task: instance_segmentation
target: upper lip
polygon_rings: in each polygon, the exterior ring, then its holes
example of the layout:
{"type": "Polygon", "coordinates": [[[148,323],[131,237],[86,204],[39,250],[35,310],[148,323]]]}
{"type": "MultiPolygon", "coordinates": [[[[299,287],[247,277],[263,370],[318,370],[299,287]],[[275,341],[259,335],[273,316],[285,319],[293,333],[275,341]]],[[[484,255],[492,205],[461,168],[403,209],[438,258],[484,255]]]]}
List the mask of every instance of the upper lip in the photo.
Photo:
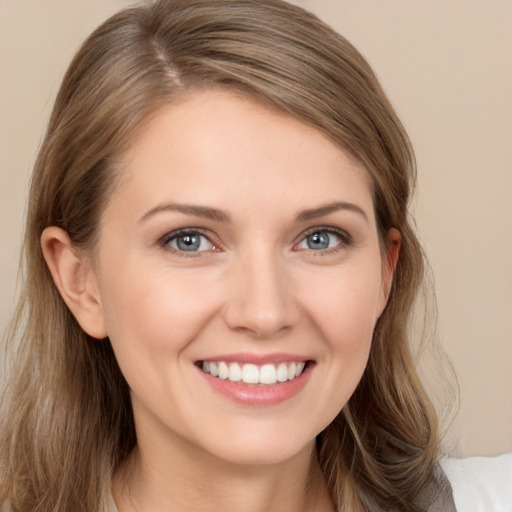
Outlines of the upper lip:
{"type": "Polygon", "coordinates": [[[198,362],[204,361],[213,362],[236,362],[246,364],[264,365],[265,364],[278,364],[284,362],[305,362],[311,360],[311,358],[306,356],[295,354],[278,352],[280,353],[255,354],[257,353],[235,353],[210,356],[205,357],[197,361],[198,362]]]}

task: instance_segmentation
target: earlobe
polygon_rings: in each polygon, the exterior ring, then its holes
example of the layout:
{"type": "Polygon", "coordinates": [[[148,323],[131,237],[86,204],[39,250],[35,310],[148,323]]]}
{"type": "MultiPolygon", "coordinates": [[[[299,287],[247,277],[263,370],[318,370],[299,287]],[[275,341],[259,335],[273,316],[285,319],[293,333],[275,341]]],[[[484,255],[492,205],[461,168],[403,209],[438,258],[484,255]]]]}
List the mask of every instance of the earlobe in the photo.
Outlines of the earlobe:
{"type": "Polygon", "coordinates": [[[387,303],[390,293],[394,275],[398,261],[401,244],[401,234],[397,229],[391,228],[388,233],[386,240],[385,254],[383,255],[382,268],[382,305],[380,313],[381,314],[387,303]]]}
{"type": "Polygon", "coordinates": [[[92,337],[100,339],[107,336],[105,321],[95,277],[85,257],[78,252],[71,242],[66,232],[59,228],[53,226],[45,229],[41,237],[41,243],[43,254],[55,284],[62,298],[84,331],[92,337]]]}

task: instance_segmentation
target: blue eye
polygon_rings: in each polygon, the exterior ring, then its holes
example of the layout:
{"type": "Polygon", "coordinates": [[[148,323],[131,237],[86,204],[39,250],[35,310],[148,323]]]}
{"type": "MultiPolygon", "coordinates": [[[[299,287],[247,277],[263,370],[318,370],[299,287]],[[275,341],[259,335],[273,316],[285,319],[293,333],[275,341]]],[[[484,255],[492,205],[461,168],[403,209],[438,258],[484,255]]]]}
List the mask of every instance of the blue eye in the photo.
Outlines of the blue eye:
{"type": "Polygon", "coordinates": [[[186,252],[199,252],[211,250],[215,248],[214,244],[205,236],[197,232],[182,232],[177,234],[172,235],[165,240],[164,245],[169,246],[177,251],[186,252]]]}
{"type": "Polygon", "coordinates": [[[334,248],[344,243],[348,242],[341,233],[339,234],[335,232],[327,230],[317,230],[307,234],[303,240],[297,246],[298,249],[306,249],[318,251],[334,248]]]}

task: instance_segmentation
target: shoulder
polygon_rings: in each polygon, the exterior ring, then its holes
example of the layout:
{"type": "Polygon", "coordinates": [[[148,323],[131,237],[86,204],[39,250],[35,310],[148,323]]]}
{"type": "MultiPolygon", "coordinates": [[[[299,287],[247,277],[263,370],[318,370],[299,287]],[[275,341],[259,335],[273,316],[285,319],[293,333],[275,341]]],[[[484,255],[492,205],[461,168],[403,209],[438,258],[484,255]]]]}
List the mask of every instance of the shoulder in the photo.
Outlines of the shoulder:
{"type": "Polygon", "coordinates": [[[454,499],[458,512],[512,512],[512,452],[496,457],[474,457],[463,459],[446,458],[440,461],[441,466],[452,486],[454,499]]]}

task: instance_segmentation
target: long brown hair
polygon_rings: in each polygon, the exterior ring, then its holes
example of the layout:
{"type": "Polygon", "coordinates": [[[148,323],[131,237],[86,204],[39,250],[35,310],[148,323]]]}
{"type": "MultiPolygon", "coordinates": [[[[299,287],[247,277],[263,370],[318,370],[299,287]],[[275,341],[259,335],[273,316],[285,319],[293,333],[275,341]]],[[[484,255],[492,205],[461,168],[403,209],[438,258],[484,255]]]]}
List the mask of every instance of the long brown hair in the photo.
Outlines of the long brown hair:
{"type": "Polygon", "coordinates": [[[368,366],[354,395],[331,425],[318,436],[319,459],[338,511],[387,510],[425,511],[438,486],[435,470],[439,453],[439,435],[435,411],[419,378],[407,334],[412,305],[424,276],[424,257],[408,217],[408,204],[415,177],[415,161],[408,137],[369,65],[352,45],[310,13],[279,0],[161,0],[144,6],[125,9],[106,21],[87,39],[73,60],[62,83],[32,177],[24,250],[24,288],[18,309],[5,338],[9,378],[3,391],[0,418],[0,506],[4,512],[33,512],[106,511],[112,473],[136,444],[129,392],[108,340],[94,340],[82,331],[57,292],[42,255],[39,237],[48,225],[64,229],[76,247],[93,251],[101,213],[118,176],[117,162],[130,141],[154,112],[186,92],[201,88],[219,87],[245,94],[317,128],[363,163],[372,182],[376,216],[383,244],[390,227],[400,230],[402,246],[388,304],[376,327],[368,366]]]}

